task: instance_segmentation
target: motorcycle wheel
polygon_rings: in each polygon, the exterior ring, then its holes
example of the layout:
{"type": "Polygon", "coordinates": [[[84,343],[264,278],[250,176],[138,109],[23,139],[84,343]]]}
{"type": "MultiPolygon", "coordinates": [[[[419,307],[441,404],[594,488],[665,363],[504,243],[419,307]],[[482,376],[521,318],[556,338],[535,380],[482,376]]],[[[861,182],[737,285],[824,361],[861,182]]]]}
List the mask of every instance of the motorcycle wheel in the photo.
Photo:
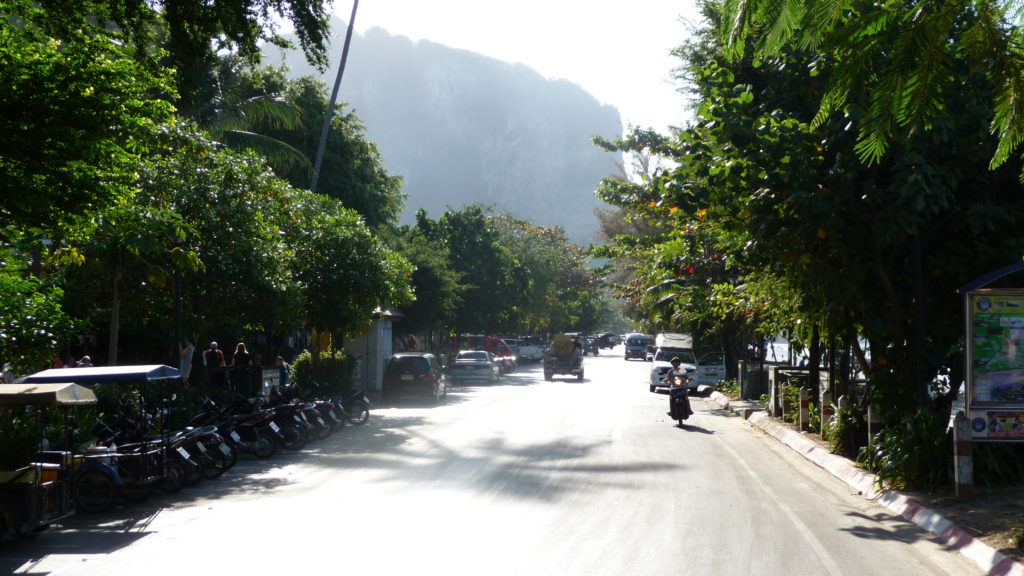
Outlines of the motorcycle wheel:
{"type": "Polygon", "coordinates": [[[276,436],[269,432],[262,430],[257,430],[257,440],[246,443],[246,445],[256,457],[263,459],[269,458],[275,454],[277,447],[277,441],[276,436]]]}
{"type": "Polygon", "coordinates": [[[356,403],[349,412],[349,420],[355,425],[365,425],[369,419],[370,415],[368,407],[361,403],[356,403]]]}
{"type": "Polygon", "coordinates": [[[219,477],[225,473],[229,467],[229,457],[218,449],[209,450],[204,457],[205,460],[203,474],[204,478],[209,479],[214,479],[219,477]]]}
{"type": "Polygon", "coordinates": [[[289,425],[281,428],[284,438],[280,443],[281,447],[287,450],[297,451],[303,449],[308,442],[309,438],[308,432],[305,427],[297,425],[289,425]]]}
{"type": "Polygon", "coordinates": [[[116,488],[115,482],[111,476],[98,470],[85,470],[77,477],[74,487],[74,500],[78,509],[85,512],[96,513],[106,511],[113,504],[116,488]]]}
{"type": "Polygon", "coordinates": [[[134,503],[144,502],[152,496],[156,489],[156,483],[150,483],[141,485],[131,484],[126,484],[121,486],[120,494],[124,499],[134,503]]]}
{"type": "Polygon", "coordinates": [[[205,474],[205,464],[202,458],[194,458],[190,460],[182,463],[185,471],[185,486],[193,486],[199,483],[203,478],[205,474]]]}
{"type": "Polygon", "coordinates": [[[185,486],[185,470],[181,462],[169,459],[166,464],[164,476],[159,483],[159,488],[164,491],[170,493],[174,493],[179,491],[185,486]]]}
{"type": "Polygon", "coordinates": [[[328,438],[333,433],[334,429],[325,418],[325,423],[317,428],[316,440],[322,440],[328,438]]]}
{"type": "Polygon", "coordinates": [[[229,448],[229,454],[226,456],[227,460],[227,464],[226,469],[230,469],[234,467],[237,463],[238,459],[238,452],[237,447],[227,442],[223,444],[229,448]]]}

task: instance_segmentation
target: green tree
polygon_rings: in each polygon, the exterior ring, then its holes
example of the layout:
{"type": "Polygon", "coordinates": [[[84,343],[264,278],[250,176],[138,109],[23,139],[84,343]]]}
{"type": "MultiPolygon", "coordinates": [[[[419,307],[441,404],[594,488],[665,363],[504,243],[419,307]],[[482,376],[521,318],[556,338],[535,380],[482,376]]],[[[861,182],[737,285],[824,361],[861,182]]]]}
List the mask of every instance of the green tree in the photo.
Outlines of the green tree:
{"type": "MultiPolygon", "coordinates": [[[[1016,165],[992,172],[985,169],[997,142],[988,132],[991,96],[987,80],[993,61],[978,61],[949,43],[957,86],[941,91],[943,112],[933,117],[930,129],[904,137],[871,166],[857,159],[857,130],[870,111],[874,86],[864,85],[851,92],[846,110],[815,122],[817,98],[837,59],[792,48],[772,59],[729,60],[707,36],[688,52],[700,105],[697,123],[671,141],[654,142],[677,161],[677,167],[632,190],[615,183],[603,190],[610,200],[676,220],[673,234],[691,237],[693,225],[701,225],[699,237],[724,259],[725,283],[710,275],[709,311],[737,308],[771,327],[789,321],[822,327],[827,339],[836,338],[857,350],[876,394],[871,397],[904,414],[927,400],[924,387],[940,366],[950,365],[961,338],[962,320],[955,288],[974,276],[1003,264],[1007,254],[1019,254],[1022,247],[1013,231],[1018,225],[1021,199],[1016,165]],[[779,307],[783,314],[756,315],[757,307],[779,307]],[[858,347],[859,336],[870,341],[871,359],[858,347]]],[[[686,284],[688,297],[699,293],[694,282],[678,283],[668,276],[674,257],[694,258],[687,246],[663,237],[633,244],[651,247],[646,285],[686,284]]],[[[884,40],[899,42],[899,32],[891,29],[884,40]]],[[[965,20],[957,30],[966,33],[974,28],[965,20]]],[[[689,300],[677,296],[667,302],[677,306],[689,300]]]]}
{"type": "Polygon", "coordinates": [[[389,250],[370,231],[357,213],[341,206],[336,199],[303,191],[295,191],[291,199],[292,224],[284,229],[284,238],[292,253],[291,265],[292,277],[300,288],[302,316],[308,326],[320,331],[353,332],[382,308],[405,305],[413,299],[410,281],[412,267],[402,256],[389,250]]]}
{"type": "MultiPolygon", "coordinates": [[[[317,192],[341,201],[344,206],[359,213],[372,230],[396,226],[404,203],[401,177],[388,174],[383,165],[383,160],[376,145],[366,137],[364,126],[354,112],[345,110],[344,105],[338,105],[333,116],[325,150],[325,160],[322,168],[317,192]]],[[[290,83],[285,90],[285,100],[300,111],[304,120],[301,129],[289,131],[267,127],[267,134],[301,151],[309,158],[315,157],[328,104],[325,85],[313,78],[305,77],[290,83]]],[[[308,168],[295,165],[283,175],[294,187],[308,189],[312,174],[308,168]]]]}
{"type": "Polygon", "coordinates": [[[501,241],[500,235],[486,209],[479,205],[471,205],[460,211],[447,210],[435,224],[429,223],[425,218],[420,221],[420,227],[428,238],[438,237],[443,239],[453,257],[452,262],[454,270],[460,275],[462,287],[461,304],[457,310],[453,327],[456,332],[496,334],[519,329],[529,302],[530,280],[528,272],[501,241]]]}
{"type": "MultiPolygon", "coordinates": [[[[194,252],[182,250],[181,246],[188,235],[189,228],[176,213],[133,199],[102,208],[90,218],[80,219],[72,237],[66,238],[54,258],[64,264],[87,267],[78,279],[89,278],[77,285],[82,294],[93,294],[94,304],[102,300],[101,293],[106,295],[109,303],[108,334],[107,363],[112,366],[119,363],[119,345],[123,297],[130,292],[136,305],[133,317],[148,318],[146,311],[163,310],[167,318],[174,317],[169,306],[152,306],[155,296],[149,292],[166,290],[171,284],[174,271],[197,270],[200,265],[194,252]]],[[[81,312],[87,313],[96,310],[90,306],[81,312]]]]}
{"type": "Polygon", "coordinates": [[[59,287],[43,281],[28,272],[29,262],[25,257],[26,250],[8,246],[0,250],[2,261],[0,268],[0,367],[7,367],[16,374],[32,373],[52,361],[60,344],[72,335],[76,326],[74,320],[62,310],[63,292],[59,287]]]}
{"type": "Polygon", "coordinates": [[[55,228],[69,215],[98,209],[132,193],[139,155],[145,152],[155,127],[170,117],[171,105],[157,98],[171,93],[165,73],[152,73],[129,58],[121,47],[103,37],[69,29],[60,38],[49,35],[43,25],[53,14],[19,1],[0,4],[0,128],[5,136],[0,141],[0,189],[7,191],[0,198],[0,220],[22,227],[55,228]]]}
{"type": "MultiPolygon", "coordinates": [[[[440,331],[453,325],[457,309],[461,302],[460,274],[453,268],[451,255],[446,244],[438,239],[430,240],[419,226],[408,226],[398,230],[391,245],[414,266],[411,279],[415,300],[402,306],[403,316],[401,328],[407,332],[440,331]]],[[[421,210],[417,215],[417,219],[426,219],[426,214],[421,210]]]]}
{"type": "Polygon", "coordinates": [[[506,214],[493,217],[493,222],[499,234],[501,244],[509,250],[529,275],[529,299],[524,308],[520,330],[529,333],[578,331],[587,332],[596,330],[609,316],[609,297],[602,281],[594,271],[587,268],[589,256],[586,250],[569,241],[561,227],[539,226],[506,214]]]}
{"type": "Polygon", "coordinates": [[[828,67],[828,85],[820,94],[820,106],[813,126],[821,126],[834,114],[853,104],[862,108],[856,150],[862,160],[879,164],[893,139],[906,145],[920,131],[933,129],[947,112],[944,102],[950,90],[956,90],[962,76],[953,72],[964,61],[988,63],[984,78],[986,99],[984,105],[991,109],[990,130],[999,140],[991,155],[991,168],[999,167],[1011,157],[1024,139],[1024,71],[1018,51],[1023,39],[1019,25],[1019,3],[1000,0],[936,0],[868,2],[861,0],[822,2],[811,0],[725,0],[720,30],[729,54],[734,57],[744,54],[752,39],[759,55],[771,58],[797,47],[825,55],[836,65],[828,67]]]}

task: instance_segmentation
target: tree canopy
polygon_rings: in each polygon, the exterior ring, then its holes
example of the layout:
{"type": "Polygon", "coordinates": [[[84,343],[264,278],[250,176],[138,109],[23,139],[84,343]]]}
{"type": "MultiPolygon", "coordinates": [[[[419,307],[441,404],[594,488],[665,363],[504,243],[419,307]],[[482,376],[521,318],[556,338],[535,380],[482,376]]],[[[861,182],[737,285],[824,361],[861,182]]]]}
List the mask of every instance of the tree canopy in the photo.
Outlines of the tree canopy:
{"type": "MultiPolygon", "coordinates": [[[[875,84],[863,83],[847,91],[847,107],[822,116],[817,100],[837,68],[845,65],[825,43],[815,52],[794,41],[772,57],[732,58],[715,34],[719,13],[707,3],[708,26],[677,53],[684,59],[683,72],[693,79],[698,115],[694,125],[669,138],[637,133],[614,144],[627,151],[650,148],[675,160],[675,167],[641,182],[606,181],[600,190],[604,199],[666,223],[666,230],[644,239],[621,238],[610,253],[643,262],[634,299],[662,325],[683,325],[696,332],[715,326],[725,346],[739,351],[743,334],[773,334],[785,327],[808,341],[818,327],[828,341],[853,348],[872,384],[872,399],[905,411],[928,400],[927,385],[939,370],[957,366],[962,334],[961,306],[954,289],[970,279],[1020,256],[1024,247],[1013,232],[1024,213],[1016,161],[989,171],[987,161],[1000,142],[988,129],[994,112],[989,73],[995,62],[976,60],[970,52],[957,50],[961,35],[950,44],[950,75],[958,80],[937,93],[943,109],[931,117],[930,128],[903,135],[875,159],[861,159],[859,135],[869,120],[875,84]]],[[[891,28],[875,42],[899,42],[901,31],[891,28]]],[[[862,17],[878,16],[867,5],[858,5],[862,17]]],[[[972,24],[965,20],[957,31],[968,34],[972,24]]]]}

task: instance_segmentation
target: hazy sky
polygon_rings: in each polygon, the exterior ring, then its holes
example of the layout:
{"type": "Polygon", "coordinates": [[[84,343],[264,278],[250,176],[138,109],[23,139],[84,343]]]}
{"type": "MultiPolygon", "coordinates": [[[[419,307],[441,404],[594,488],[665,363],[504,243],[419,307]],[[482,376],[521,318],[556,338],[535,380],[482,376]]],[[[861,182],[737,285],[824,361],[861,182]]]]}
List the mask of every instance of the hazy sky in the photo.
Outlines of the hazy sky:
{"type": "MultiPolygon", "coordinates": [[[[413,40],[426,40],[529,66],[546,77],[567,79],[581,86],[600,101],[618,107],[625,125],[649,126],[663,131],[669,124],[680,125],[688,118],[682,96],[677,93],[671,80],[671,70],[680,63],[668,53],[685,38],[686,28],[679,17],[696,20],[696,11],[691,0],[361,0],[355,19],[357,32],[364,33],[371,27],[380,27],[392,35],[406,36],[413,40]]],[[[334,11],[347,22],[352,10],[352,0],[334,0],[334,11]]]]}

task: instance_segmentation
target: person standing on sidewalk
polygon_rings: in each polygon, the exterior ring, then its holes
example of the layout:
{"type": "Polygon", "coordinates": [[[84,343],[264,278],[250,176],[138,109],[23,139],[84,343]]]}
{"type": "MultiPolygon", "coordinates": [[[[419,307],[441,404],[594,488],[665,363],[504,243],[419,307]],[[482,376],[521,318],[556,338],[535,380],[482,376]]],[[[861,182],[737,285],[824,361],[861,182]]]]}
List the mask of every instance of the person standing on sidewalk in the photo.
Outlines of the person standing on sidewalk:
{"type": "Polygon", "coordinates": [[[195,350],[195,346],[190,337],[186,337],[183,342],[179,344],[179,357],[180,355],[179,368],[182,384],[186,389],[189,385],[189,378],[192,368],[192,361],[195,350]]]}

